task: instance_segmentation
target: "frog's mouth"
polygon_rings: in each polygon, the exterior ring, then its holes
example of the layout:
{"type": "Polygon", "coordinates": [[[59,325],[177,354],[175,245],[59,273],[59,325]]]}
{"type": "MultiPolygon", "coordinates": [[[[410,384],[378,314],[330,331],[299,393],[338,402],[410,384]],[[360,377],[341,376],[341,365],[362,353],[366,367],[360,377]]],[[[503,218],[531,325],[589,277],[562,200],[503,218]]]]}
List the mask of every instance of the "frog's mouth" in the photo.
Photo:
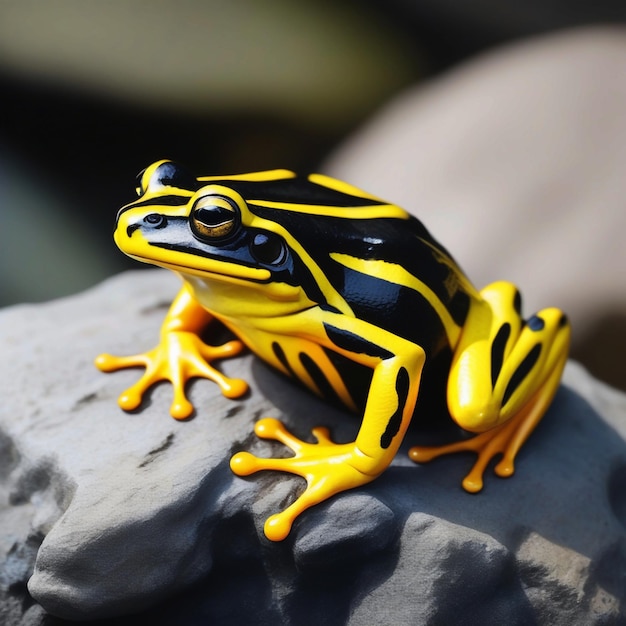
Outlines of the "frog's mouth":
{"type": "Polygon", "coordinates": [[[177,257],[181,254],[186,254],[179,252],[173,252],[161,247],[164,253],[162,256],[144,255],[134,252],[123,250],[125,254],[141,262],[156,265],[177,272],[229,282],[233,280],[251,282],[266,285],[271,279],[271,272],[264,268],[255,268],[224,261],[188,254],[191,263],[187,264],[180,260],[176,261],[166,258],[170,252],[177,257]]]}
{"type": "Polygon", "coordinates": [[[262,268],[254,268],[212,259],[193,256],[193,261],[197,267],[191,267],[181,262],[177,262],[140,254],[122,249],[124,253],[138,261],[161,267],[174,272],[183,278],[192,276],[204,280],[231,284],[231,285],[261,292],[267,297],[273,300],[283,302],[294,302],[301,300],[301,288],[282,282],[272,282],[270,270],[262,268]]]}
{"type": "MultiPolygon", "coordinates": [[[[273,278],[269,269],[239,262],[226,256],[222,259],[194,246],[190,237],[187,241],[187,219],[180,221],[179,227],[172,232],[170,239],[152,236],[147,237],[138,221],[130,224],[120,221],[114,233],[115,243],[125,254],[142,262],[161,266],[174,271],[183,271],[200,275],[210,274],[212,278],[221,280],[240,279],[257,283],[266,283],[273,278]]],[[[158,223],[154,228],[156,233],[162,232],[158,223]]]]}

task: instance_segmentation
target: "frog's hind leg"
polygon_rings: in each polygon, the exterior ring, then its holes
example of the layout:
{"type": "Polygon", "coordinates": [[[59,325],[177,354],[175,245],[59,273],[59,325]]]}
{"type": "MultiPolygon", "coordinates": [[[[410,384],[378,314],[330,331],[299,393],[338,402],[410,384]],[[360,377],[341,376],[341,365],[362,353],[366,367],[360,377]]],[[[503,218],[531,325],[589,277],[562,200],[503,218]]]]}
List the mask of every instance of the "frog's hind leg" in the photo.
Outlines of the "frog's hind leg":
{"type": "Polygon", "coordinates": [[[466,491],[475,492],[482,490],[484,472],[491,459],[500,454],[502,458],[494,470],[498,476],[505,477],[513,474],[515,457],[548,408],[557,390],[568,353],[570,329],[566,316],[556,308],[544,309],[524,322],[520,316],[520,299],[516,288],[509,283],[499,282],[486,287],[481,293],[484,301],[479,303],[471,310],[452,364],[448,385],[448,405],[452,417],[462,428],[479,434],[474,438],[438,447],[412,447],[409,454],[413,461],[423,463],[442,455],[463,451],[475,451],[478,457],[472,469],[462,482],[466,491]]]}

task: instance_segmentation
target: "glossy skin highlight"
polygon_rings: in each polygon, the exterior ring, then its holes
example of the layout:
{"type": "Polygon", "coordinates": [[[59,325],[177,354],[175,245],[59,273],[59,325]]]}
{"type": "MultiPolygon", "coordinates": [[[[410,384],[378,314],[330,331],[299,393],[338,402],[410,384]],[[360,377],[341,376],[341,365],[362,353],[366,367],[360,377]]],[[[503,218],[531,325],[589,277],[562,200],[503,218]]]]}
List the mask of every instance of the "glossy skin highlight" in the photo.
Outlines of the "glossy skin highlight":
{"type": "Polygon", "coordinates": [[[361,415],[361,426],[353,443],[334,444],[326,427],[312,430],[317,443],[301,442],[277,420],[265,417],[254,426],[257,436],[280,441],[294,452],[293,458],[263,459],[243,451],[231,458],[231,469],[241,477],[262,470],[279,470],[303,476],[308,487],[289,507],[266,520],[265,535],[274,542],[286,538],[295,519],[306,509],[342,491],[371,482],[386,469],[397,452],[411,420],[427,419],[421,409],[429,399],[445,399],[450,417],[476,437],[440,447],[413,447],[408,454],[419,464],[443,454],[467,450],[477,453],[476,464],[462,482],[468,492],[481,490],[485,468],[493,457],[503,455],[494,471],[502,478],[513,474],[515,456],[549,406],[558,387],[568,351],[570,329],[566,316],[556,308],[544,309],[525,321],[521,316],[520,292],[508,282],[498,282],[476,291],[450,255],[417,220],[402,209],[340,181],[318,174],[299,176],[287,169],[232,176],[194,177],[171,161],[158,161],[141,173],[137,199],[119,211],[114,238],[121,250],[135,259],[171,269],[183,279],[183,286],[163,321],[160,344],[147,353],[124,357],[100,355],[95,362],[103,372],[137,366],[145,367],[144,375],[118,398],[123,410],[138,409],[147,390],[158,380],[171,380],[174,391],[171,416],[183,420],[194,411],[184,391],[188,379],[201,376],[217,383],[226,397],[239,397],[248,390],[245,381],[227,378],[210,363],[239,353],[245,346],[270,365],[312,391],[361,415]],[[216,318],[238,337],[220,346],[208,346],[198,336],[216,318]]]}

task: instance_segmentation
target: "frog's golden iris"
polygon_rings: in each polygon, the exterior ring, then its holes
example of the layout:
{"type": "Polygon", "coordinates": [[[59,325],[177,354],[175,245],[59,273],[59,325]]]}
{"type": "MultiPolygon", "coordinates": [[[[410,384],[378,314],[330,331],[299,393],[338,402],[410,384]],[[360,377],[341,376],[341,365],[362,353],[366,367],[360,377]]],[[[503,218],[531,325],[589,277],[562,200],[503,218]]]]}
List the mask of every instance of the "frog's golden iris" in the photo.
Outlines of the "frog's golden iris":
{"type": "Polygon", "coordinates": [[[494,470],[501,476],[512,475],[515,456],[549,406],[558,387],[567,356],[570,332],[566,316],[556,308],[543,309],[526,321],[522,318],[520,294],[512,284],[500,281],[477,291],[447,252],[416,219],[398,207],[340,181],[318,174],[299,176],[287,169],[232,176],[195,177],[171,161],[158,161],[140,174],[137,199],[119,211],[114,239],[123,251],[134,258],[173,270],[183,278],[183,286],[163,322],[160,344],[148,353],[125,357],[102,355],[95,362],[104,372],[139,365],[147,367],[140,380],[120,396],[119,403],[126,411],[138,408],[147,389],[158,380],[169,379],[175,387],[171,415],[182,420],[194,410],[185,394],[185,383],[194,376],[215,380],[227,397],[238,397],[248,389],[244,381],[224,377],[210,362],[239,353],[244,345],[269,364],[321,396],[340,403],[363,416],[355,442],[334,444],[326,428],[315,428],[316,444],[299,441],[279,421],[266,417],[255,424],[256,435],[281,441],[296,453],[293,458],[263,459],[242,451],[231,459],[231,467],[239,476],[270,468],[304,476],[309,486],[288,508],[266,520],[265,533],[272,541],[285,538],[299,513],[339,492],[369,482],[386,469],[399,448],[411,420],[426,421],[438,399],[444,399],[449,415],[464,429],[478,434],[474,437],[436,448],[412,447],[409,453],[414,462],[425,462],[439,455],[465,450],[475,451],[479,457],[462,484],[471,493],[482,489],[484,468],[495,455],[503,455],[494,470]],[[213,318],[221,321],[239,338],[217,347],[204,344],[198,335],[213,318]]]}
{"type": "Polygon", "coordinates": [[[236,211],[227,198],[223,198],[212,195],[201,197],[193,206],[189,219],[190,226],[196,237],[209,243],[229,236],[235,229],[237,225],[237,215],[236,211]]]}

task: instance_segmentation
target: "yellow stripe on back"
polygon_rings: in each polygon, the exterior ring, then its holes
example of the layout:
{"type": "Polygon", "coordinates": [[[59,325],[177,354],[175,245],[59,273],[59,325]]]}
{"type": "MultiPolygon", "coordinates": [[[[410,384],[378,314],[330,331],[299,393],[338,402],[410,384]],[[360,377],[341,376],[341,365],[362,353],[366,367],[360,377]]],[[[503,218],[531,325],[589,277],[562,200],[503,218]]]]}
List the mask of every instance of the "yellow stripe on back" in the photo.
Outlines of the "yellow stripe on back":
{"type": "Polygon", "coordinates": [[[337,262],[357,272],[378,278],[416,291],[425,298],[436,312],[444,327],[450,345],[456,345],[460,334],[460,328],[454,321],[447,308],[431,288],[401,266],[397,264],[379,260],[363,259],[340,253],[331,253],[331,258],[337,262]]]}
{"type": "Polygon", "coordinates": [[[290,203],[255,199],[247,200],[250,204],[268,208],[275,208],[314,215],[347,219],[371,219],[386,218],[409,219],[408,213],[399,207],[390,204],[356,207],[343,207],[319,205],[290,203]]]}
{"type": "Polygon", "coordinates": [[[451,258],[431,243],[420,237],[419,239],[422,243],[430,248],[438,262],[447,266],[455,274],[457,279],[465,291],[478,301],[480,299],[480,295],[474,286],[451,258]]]}
{"type": "Polygon", "coordinates": [[[271,170],[234,175],[219,175],[198,177],[198,181],[204,181],[208,182],[228,180],[255,182],[266,182],[291,179],[296,177],[296,173],[292,171],[284,169],[277,169],[271,170]]]}
{"type": "Polygon", "coordinates": [[[379,198],[352,185],[343,181],[321,174],[310,174],[307,179],[313,183],[351,196],[358,197],[369,200],[377,201],[383,204],[388,204],[379,198]]]}

